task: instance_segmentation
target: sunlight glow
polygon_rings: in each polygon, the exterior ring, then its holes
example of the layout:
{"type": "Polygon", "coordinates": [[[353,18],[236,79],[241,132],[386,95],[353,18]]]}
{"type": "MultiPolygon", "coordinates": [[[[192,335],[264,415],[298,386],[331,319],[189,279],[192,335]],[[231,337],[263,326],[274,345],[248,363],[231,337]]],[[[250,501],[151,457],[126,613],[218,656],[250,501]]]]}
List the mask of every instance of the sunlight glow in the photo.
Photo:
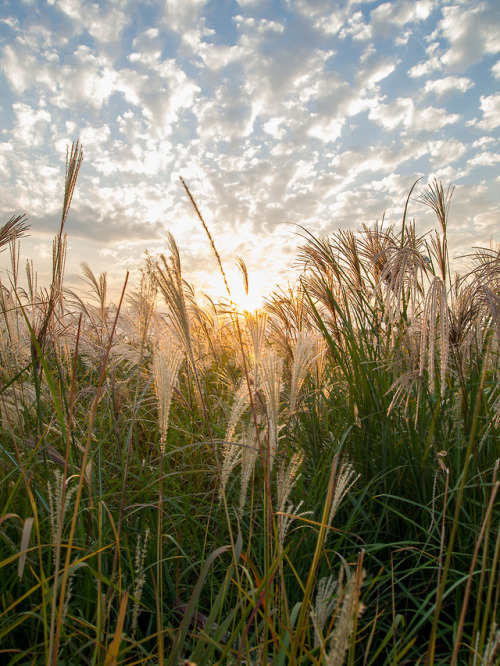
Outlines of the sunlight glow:
{"type": "MultiPolygon", "coordinates": [[[[240,271],[236,267],[226,269],[226,278],[231,294],[231,301],[237,311],[242,312],[254,312],[262,308],[265,296],[272,290],[272,286],[266,279],[266,275],[256,272],[249,272],[249,287],[248,294],[246,293],[242,276],[240,271]]],[[[210,286],[204,290],[210,297],[216,301],[223,301],[227,302],[228,298],[227,293],[224,288],[221,289],[218,282],[222,282],[222,278],[216,280],[217,284],[215,289],[214,280],[210,286]]]]}

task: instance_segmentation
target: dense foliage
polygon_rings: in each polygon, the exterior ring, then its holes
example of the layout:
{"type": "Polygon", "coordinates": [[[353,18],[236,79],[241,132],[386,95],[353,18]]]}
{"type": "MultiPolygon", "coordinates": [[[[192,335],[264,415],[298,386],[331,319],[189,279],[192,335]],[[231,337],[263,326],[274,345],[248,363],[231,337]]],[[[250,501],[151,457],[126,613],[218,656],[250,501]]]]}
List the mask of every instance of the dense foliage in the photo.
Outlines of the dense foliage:
{"type": "MultiPolygon", "coordinates": [[[[0,244],[12,254],[12,268],[0,291],[0,509],[0,662],[15,664],[179,664],[185,660],[199,664],[500,664],[499,597],[500,510],[497,502],[499,445],[500,251],[482,249],[470,257],[471,272],[463,278],[450,274],[447,231],[451,192],[435,181],[419,197],[437,213],[438,231],[421,238],[406,213],[398,228],[380,224],[319,239],[304,231],[296,286],[270,294],[261,312],[240,313],[228,293],[225,302],[200,304],[181,272],[181,259],[173,236],[168,236],[169,255],[148,260],[137,292],[125,286],[118,306],[107,301],[106,275],[95,276],[88,265],[81,266],[88,291],[81,295],[64,289],[65,226],[83,154],[77,143],[68,156],[61,228],[55,240],[53,278],[49,290],[37,289],[35,270],[27,265],[27,288],[20,287],[18,238],[26,231],[25,217],[12,218],[0,231],[0,244]]],[[[192,201],[223,272],[214,240],[192,201]]],[[[239,259],[244,280],[252,279],[239,259]]]]}

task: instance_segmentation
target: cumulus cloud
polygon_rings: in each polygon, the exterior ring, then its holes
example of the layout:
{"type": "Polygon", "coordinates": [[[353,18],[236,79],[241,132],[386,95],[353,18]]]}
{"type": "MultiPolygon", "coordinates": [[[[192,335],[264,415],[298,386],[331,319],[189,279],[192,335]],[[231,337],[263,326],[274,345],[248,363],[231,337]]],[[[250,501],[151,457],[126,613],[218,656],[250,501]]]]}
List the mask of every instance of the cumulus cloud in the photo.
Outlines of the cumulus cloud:
{"type": "Polygon", "coordinates": [[[369,117],[385,129],[391,131],[400,125],[407,130],[414,132],[431,132],[450,124],[456,123],[460,118],[458,114],[448,114],[445,109],[428,106],[419,109],[411,98],[398,98],[390,103],[377,102],[370,110],[369,117]]]}
{"type": "Polygon", "coordinates": [[[442,68],[442,64],[438,56],[433,55],[426,60],[418,63],[410,68],[408,73],[411,78],[417,78],[429,75],[433,72],[442,68]]]}
{"type": "Polygon", "coordinates": [[[441,79],[430,80],[426,81],[425,88],[424,87],[425,92],[432,92],[438,96],[442,96],[452,92],[465,92],[474,86],[474,82],[470,79],[466,77],[449,76],[441,79]]]}
{"type": "Polygon", "coordinates": [[[458,160],[467,152],[467,148],[464,143],[456,139],[451,139],[447,140],[429,141],[429,150],[434,168],[439,164],[443,165],[452,164],[458,160]]]}
{"type": "Polygon", "coordinates": [[[475,63],[480,62],[485,55],[498,53],[500,49],[500,13],[497,3],[482,2],[478,4],[473,2],[455,3],[443,7],[443,18],[439,26],[443,35],[449,43],[449,47],[443,55],[442,60],[450,72],[462,72],[475,63]]]}
{"type": "Polygon", "coordinates": [[[430,0],[403,0],[398,2],[386,2],[379,5],[370,13],[370,21],[376,33],[385,35],[410,23],[422,21],[428,18],[432,10],[434,3],[430,0]]]}
{"type": "Polygon", "coordinates": [[[362,12],[357,10],[352,16],[348,17],[345,25],[341,30],[339,35],[341,39],[345,39],[349,37],[356,41],[365,41],[370,40],[373,36],[373,29],[371,25],[366,22],[362,12]]]}
{"type": "Polygon", "coordinates": [[[161,251],[166,228],[176,235],[190,279],[210,282],[207,241],[179,180],[179,173],[189,184],[227,263],[237,252],[267,280],[285,276],[297,246],[296,224],[323,233],[371,222],[384,214],[398,222],[409,189],[418,176],[451,179],[466,199],[459,244],[490,227],[499,204],[497,176],[500,151],[496,131],[500,123],[499,63],[493,64],[500,33],[496,3],[467,0],[395,0],[379,3],[366,1],[292,0],[277,4],[267,0],[240,0],[232,5],[200,0],[171,0],[140,5],[130,0],[55,0],[51,3],[30,0],[30,12],[21,15],[15,0],[5,0],[0,55],[5,90],[0,107],[0,215],[26,211],[36,223],[26,251],[50,254],[50,243],[59,222],[66,144],[79,137],[86,153],[68,226],[70,270],[76,275],[78,262],[90,259],[94,270],[120,271],[139,264],[144,247],[161,251]],[[471,191],[469,181],[479,173],[485,190],[471,191]],[[480,77],[470,66],[489,58],[480,77]],[[480,205],[488,213],[478,218],[480,205]]]}
{"type": "Polygon", "coordinates": [[[484,118],[477,124],[481,129],[490,130],[500,126],[500,92],[489,96],[480,96],[480,107],[484,118]]]}

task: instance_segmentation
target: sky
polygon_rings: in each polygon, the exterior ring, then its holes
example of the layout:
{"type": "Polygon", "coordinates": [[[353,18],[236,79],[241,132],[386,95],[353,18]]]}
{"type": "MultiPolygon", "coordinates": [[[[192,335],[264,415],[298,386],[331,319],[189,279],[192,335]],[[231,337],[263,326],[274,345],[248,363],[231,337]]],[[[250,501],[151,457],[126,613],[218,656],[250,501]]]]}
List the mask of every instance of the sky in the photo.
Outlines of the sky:
{"type": "MultiPolygon", "coordinates": [[[[67,227],[68,240],[66,285],[82,287],[80,263],[86,261],[96,274],[106,270],[112,293],[118,293],[128,269],[136,281],[146,248],[153,255],[166,249],[166,230],[172,232],[180,248],[184,278],[216,297],[224,291],[208,241],[178,177],[185,179],[211,231],[235,294],[242,293],[235,259],[242,256],[249,270],[251,292],[254,298],[297,279],[296,255],[305,230],[319,236],[381,220],[400,224],[407,193],[419,177],[414,198],[434,178],[456,187],[450,214],[449,247],[458,265],[472,248],[500,241],[500,3],[493,0],[162,0],[104,0],[3,0],[0,10],[0,225],[16,213],[27,213],[31,236],[21,244],[21,264],[33,258],[41,284],[49,281],[53,239],[60,223],[67,146],[79,138],[85,153],[67,227]]],[[[416,200],[410,202],[409,213],[422,234],[434,225],[429,212],[416,200]]],[[[3,279],[10,259],[6,251],[0,257],[3,279]]]]}

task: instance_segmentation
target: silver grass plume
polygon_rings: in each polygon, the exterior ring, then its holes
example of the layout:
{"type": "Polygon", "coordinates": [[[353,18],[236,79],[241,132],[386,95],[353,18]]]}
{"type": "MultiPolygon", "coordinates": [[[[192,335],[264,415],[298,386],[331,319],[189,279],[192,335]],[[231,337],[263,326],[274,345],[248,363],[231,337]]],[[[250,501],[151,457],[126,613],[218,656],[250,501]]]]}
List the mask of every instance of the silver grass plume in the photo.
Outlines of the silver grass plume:
{"type": "Polygon", "coordinates": [[[414,315],[423,292],[422,284],[425,277],[431,270],[427,255],[427,249],[423,240],[417,237],[414,224],[406,226],[406,233],[399,246],[395,243],[389,252],[387,250],[387,260],[380,273],[380,277],[375,292],[385,292],[385,300],[387,304],[387,310],[389,323],[395,325],[394,335],[401,319],[403,303],[408,304],[410,318],[414,315]]]}
{"type": "Polygon", "coordinates": [[[301,390],[306,379],[311,365],[315,359],[317,337],[303,330],[298,333],[293,355],[293,362],[290,385],[289,408],[290,417],[294,415],[299,402],[301,390]]]}
{"type": "Polygon", "coordinates": [[[177,381],[179,371],[184,355],[182,351],[177,345],[175,340],[170,336],[165,334],[159,337],[159,343],[155,351],[153,359],[153,366],[154,386],[158,401],[159,420],[160,430],[160,441],[161,451],[164,452],[165,445],[168,426],[170,408],[173,390],[177,381]]]}
{"type": "Polygon", "coordinates": [[[30,406],[32,407],[35,403],[36,395],[34,386],[30,383],[25,382],[17,384],[14,384],[3,390],[0,396],[0,430],[7,427],[7,423],[11,427],[15,427],[24,428],[24,415],[30,406]]]}
{"type": "Polygon", "coordinates": [[[284,542],[292,522],[297,519],[308,515],[312,515],[312,510],[301,511],[304,501],[302,500],[296,505],[289,503],[286,504],[283,514],[279,516],[280,521],[279,522],[278,538],[281,551],[284,547],[284,542]]]}
{"type": "Polygon", "coordinates": [[[61,297],[62,286],[66,254],[66,241],[63,235],[64,229],[69,212],[76,187],[78,175],[83,159],[83,150],[78,140],[72,146],[67,148],[66,159],[65,187],[64,194],[63,207],[59,232],[54,241],[53,272],[51,290],[51,300],[56,300],[61,297]]]}
{"type": "MultiPolygon", "coordinates": [[[[342,462],[336,478],[334,493],[327,524],[330,529],[334,517],[341,503],[348,492],[360,475],[355,473],[353,466],[350,462],[342,462]]],[[[325,542],[326,542],[329,532],[328,528],[325,533],[325,542]]]]}
{"type": "Polygon", "coordinates": [[[14,291],[16,291],[18,287],[19,266],[20,260],[20,242],[15,239],[12,239],[9,245],[10,258],[11,268],[11,272],[10,281],[13,286],[14,291]]]}
{"type": "Polygon", "coordinates": [[[500,295],[493,290],[490,286],[482,285],[477,289],[476,298],[483,312],[483,316],[486,324],[486,328],[494,326],[496,329],[497,341],[500,340],[500,295]]]}
{"type": "Polygon", "coordinates": [[[283,512],[292,490],[300,475],[297,475],[304,459],[304,452],[295,452],[287,466],[284,460],[283,460],[278,471],[277,478],[277,512],[283,512]]]}
{"type": "Polygon", "coordinates": [[[192,367],[195,368],[195,361],[190,328],[190,320],[186,303],[184,282],[182,276],[180,256],[176,242],[172,234],[167,231],[167,243],[171,255],[167,258],[162,254],[160,258],[161,262],[156,263],[154,273],[159,289],[163,295],[166,303],[169,307],[169,316],[175,331],[187,355],[192,367]]]}
{"type": "MultiPolygon", "coordinates": [[[[65,479],[63,473],[57,469],[54,469],[53,476],[53,483],[49,480],[47,484],[49,507],[49,514],[52,538],[54,544],[58,542],[61,538],[64,524],[64,516],[70,504],[71,500],[78,487],[75,485],[63,492],[63,485],[67,486],[70,479],[65,479]],[[64,496],[64,506],[63,503],[63,494],[64,496]]],[[[54,547],[53,555],[55,559],[56,551],[54,547]]]]}
{"type": "Polygon", "coordinates": [[[72,144],[71,149],[67,148],[64,197],[60,228],[54,240],[53,245],[52,280],[48,297],[42,319],[35,333],[37,345],[32,340],[31,349],[35,367],[40,368],[39,348],[43,349],[47,334],[52,326],[56,305],[63,311],[63,286],[64,270],[66,259],[67,243],[64,229],[75,190],[78,175],[83,159],[83,151],[78,141],[72,144]]]}
{"type": "Polygon", "coordinates": [[[259,366],[259,361],[263,352],[265,341],[265,336],[268,316],[265,312],[261,311],[255,314],[245,313],[245,330],[249,351],[251,368],[253,368],[255,385],[259,384],[258,370],[259,366]]]}
{"type": "Polygon", "coordinates": [[[223,458],[221,473],[221,486],[219,490],[219,500],[221,502],[230,476],[233,470],[240,461],[241,459],[241,449],[238,442],[224,442],[222,454],[223,458]]]}
{"type": "Polygon", "coordinates": [[[236,255],[236,263],[239,270],[242,276],[245,293],[248,297],[249,289],[249,279],[248,270],[245,262],[242,257],[236,255]]]}
{"type": "Polygon", "coordinates": [[[29,228],[27,223],[27,219],[25,215],[17,215],[10,218],[7,223],[0,227],[0,252],[3,251],[8,244],[14,242],[19,238],[25,235],[29,228]]]}
{"type": "Polygon", "coordinates": [[[500,650],[500,630],[496,622],[492,622],[486,644],[481,657],[478,652],[478,646],[480,638],[480,632],[477,633],[473,661],[473,666],[493,666],[494,664],[498,664],[498,660],[494,658],[500,650]]]}
{"type": "Polygon", "coordinates": [[[179,177],[184,188],[199,219],[208,238],[214,255],[217,261],[221,275],[222,275],[225,287],[230,300],[232,303],[231,293],[223,266],[221,257],[218,251],[211,233],[197,205],[195,200],[183,178],[179,177]]]}
{"type": "Polygon", "coordinates": [[[134,569],[135,578],[134,587],[134,602],[132,610],[131,636],[134,638],[136,633],[139,613],[140,611],[140,602],[142,595],[143,589],[146,579],[144,564],[147,551],[147,547],[150,534],[150,530],[148,526],[142,540],[141,538],[141,534],[139,534],[136,546],[134,569]]]}
{"type": "Polygon", "coordinates": [[[336,593],[338,586],[338,582],[332,575],[319,579],[317,586],[316,601],[313,609],[311,609],[311,617],[315,631],[315,639],[314,644],[316,649],[324,645],[324,641],[323,634],[326,623],[329,621],[338,602],[338,596],[336,593]]]}
{"type": "Polygon", "coordinates": [[[476,288],[482,285],[490,285],[491,288],[498,292],[500,288],[500,244],[490,243],[490,248],[478,248],[471,256],[474,263],[473,269],[469,272],[469,277],[472,277],[472,286],[476,288]]]}
{"type": "Polygon", "coordinates": [[[258,453],[258,448],[255,430],[255,428],[251,426],[243,431],[241,442],[242,443],[241,462],[240,491],[240,514],[242,513],[246,500],[249,482],[255,468],[255,464],[258,453]]]}
{"type": "Polygon", "coordinates": [[[278,535],[281,548],[283,548],[285,538],[291,523],[294,518],[302,516],[310,512],[305,512],[299,513],[303,503],[302,500],[296,507],[288,502],[291,493],[300,475],[298,473],[304,459],[304,452],[295,452],[288,465],[282,461],[277,474],[277,507],[278,513],[285,513],[289,515],[279,515],[278,535]]]}
{"type": "Polygon", "coordinates": [[[269,464],[271,470],[278,446],[280,396],[282,379],[283,363],[276,353],[268,349],[261,359],[261,367],[262,371],[261,380],[261,385],[266,399],[268,430],[269,452],[269,464]]]}
{"type": "MultiPolygon", "coordinates": [[[[339,589],[338,596],[341,600],[340,606],[336,615],[334,627],[329,637],[329,653],[325,657],[325,662],[326,666],[343,666],[349,644],[349,640],[353,630],[355,621],[362,611],[362,607],[359,603],[360,586],[356,575],[352,575],[343,588],[341,586],[341,581],[339,578],[339,589]]],[[[364,577],[363,571],[360,578],[364,577]]]]}
{"type": "Polygon", "coordinates": [[[444,282],[451,281],[449,274],[447,238],[447,226],[449,210],[455,187],[448,186],[446,192],[441,183],[434,179],[420,195],[419,200],[434,211],[441,227],[441,237],[436,233],[431,239],[431,250],[437,261],[441,277],[444,282]]]}
{"type": "Polygon", "coordinates": [[[80,265],[85,278],[86,283],[90,288],[90,292],[89,294],[93,300],[97,301],[99,309],[99,314],[102,324],[104,325],[106,317],[107,281],[107,273],[103,272],[97,278],[96,276],[88,264],[84,260],[80,265]]]}
{"type": "Polygon", "coordinates": [[[249,408],[250,404],[247,385],[244,378],[241,382],[234,399],[228,424],[225,435],[225,440],[229,442],[234,438],[234,434],[239,421],[245,411],[249,408]]]}
{"type": "Polygon", "coordinates": [[[312,376],[317,392],[324,386],[324,375],[327,364],[327,354],[328,346],[326,341],[323,336],[318,336],[315,343],[313,363],[312,366],[312,376]]]}
{"type": "Polygon", "coordinates": [[[25,328],[24,320],[20,318],[17,306],[14,301],[13,294],[10,290],[4,287],[0,280],[0,310],[3,320],[0,325],[0,350],[3,367],[3,369],[8,370],[10,375],[16,374],[21,366],[28,361],[29,354],[29,333],[27,340],[21,331],[21,327],[25,328]],[[25,348],[27,342],[27,350],[25,348]]]}
{"type": "Polygon", "coordinates": [[[421,352],[420,365],[420,375],[423,375],[427,360],[429,387],[431,394],[433,390],[435,371],[436,326],[439,321],[439,334],[441,363],[440,374],[440,381],[441,395],[444,395],[446,383],[446,374],[448,365],[449,345],[449,321],[446,286],[441,278],[436,277],[432,282],[426,297],[422,324],[420,348],[421,352]]]}

